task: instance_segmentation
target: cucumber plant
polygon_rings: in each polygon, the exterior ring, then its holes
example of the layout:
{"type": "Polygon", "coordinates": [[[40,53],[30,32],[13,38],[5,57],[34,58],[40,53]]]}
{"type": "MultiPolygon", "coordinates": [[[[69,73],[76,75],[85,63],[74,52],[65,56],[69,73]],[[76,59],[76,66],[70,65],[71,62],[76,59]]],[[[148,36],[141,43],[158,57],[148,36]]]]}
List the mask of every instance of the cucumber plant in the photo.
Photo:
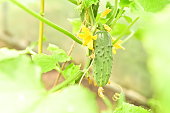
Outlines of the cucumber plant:
{"type": "MultiPolygon", "coordinates": [[[[131,8],[131,10],[136,10],[157,11],[157,9],[151,9],[147,7],[148,4],[152,4],[152,1],[144,2],[137,0],[114,0],[114,3],[108,1],[106,4],[105,10],[99,11],[101,4],[100,0],[68,0],[76,6],[79,11],[80,18],[76,19],[70,19],[73,26],[73,33],[72,33],[61,27],[60,27],[44,17],[44,0],[41,0],[41,6],[40,15],[16,0],[5,0],[14,4],[19,7],[23,10],[36,18],[40,21],[40,25],[38,47],[38,53],[35,52],[29,47],[22,51],[11,50],[4,48],[0,50],[0,69],[1,67],[0,73],[2,80],[6,80],[9,85],[9,87],[5,85],[5,82],[0,83],[0,89],[6,93],[0,97],[0,98],[6,104],[2,104],[2,111],[5,113],[46,113],[48,108],[49,107],[51,109],[48,112],[53,113],[71,113],[98,113],[99,111],[96,104],[94,95],[84,88],[75,84],[80,83],[84,77],[88,77],[93,78],[94,83],[99,87],[98,92],[109,109],[104,112],[111,113],[121,113],[125,112],[130,113],[149,113],[149,111],[142,108],[131,105],[132,104],[125,103],[123,99],[120,101],[116,109],[114,109],[110,101],[103,95],[103,91],[102,87],[106,85],[109,81],[110,75],[111,77],[113,56],[118,49],[123,49],[122,44],[126,42],[133,34],[131,27],[136,23],[139,18],[137,15],[135,18],[128,16],[128,12],[127,8],[131,8]],[[47,50],[52,53],[49,55],[42,52],[43,44],[43,38],[44,24],[45,24],[64,34],[79,44],[87,47],[88,53],[88,57],[87,64],[85,68],[81,70],[80,65],[76,65],[72,63],[67,66],[63,65],[61,67],[61,63],[65,64],[72,59],[70,55],[55,45],[49,44],[47,50]],[[60,72],[66,80],[61,83],[56,85],[56,82],[53,86],[48,92],[43,87],[40,81],[41,77],[40,74],[48,72],[54,69],[60,72]],[[21,102],[25,102],[22,106],[12,107],[12,103],[16,105],[17,101],[21,102]],[[11,91],[12,94],[16,95],[17,98],[7,94],[11,91]],[[13,109],[4,109],[8,104],[13,109]],[[127,24],[121,24],[121,19],[125,20],[127,24]],[[25,71],[25,74],[28,78],[23,77],[22,71],[25,71]],[[49,106],[49,103],[59,107],[49,106]],[[7,102],[3,100],[8,98],[6,97],[10,97],[7,102]],[[92,67],[93,73],[88,70],[92,67]],[[31,54],[31,58],[26,55],[31,54]],[[16,91],[19,91],[21,95],[19,95],[16,91]],[[16,69],[10,66],[14,65],[16,69]],[[81,107],[80,103],[84,102],[81,107]],[[31,98],[30,93],[33,94],[31,98]],[[11,69],[11,72],[7,71],[11,69]],[[63,102],[62,99],[66,99],[63,102]],[[86,110],[82,110],[84,107],[86,110]],[[55,99],[60,101],[55,101],[55,99]],[[6,86],[5,88],[2,86],[6,86]],[[28,90],[28,92],[24,90],[28,90]]],[[[160,9],[167,4],[163,2],[158,9],[160,9]]],[[[123,91],[122,93],[122,99],[123,97],[123,91]]],[[[118,99],[116,96],[116,100],[118,99]]]]}

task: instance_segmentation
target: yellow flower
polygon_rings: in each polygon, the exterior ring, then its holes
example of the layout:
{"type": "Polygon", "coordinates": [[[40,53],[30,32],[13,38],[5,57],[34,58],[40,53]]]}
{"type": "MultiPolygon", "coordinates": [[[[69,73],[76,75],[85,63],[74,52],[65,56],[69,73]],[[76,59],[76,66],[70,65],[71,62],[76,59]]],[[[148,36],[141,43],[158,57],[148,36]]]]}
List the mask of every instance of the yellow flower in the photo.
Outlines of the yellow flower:
{"type": "MultiPolygon", "coordinates": [[[[116,50],[119,49],[123,49],[124,51],[125,48],[121,46],[122,41],[120,40],[116,42],[113,46],[112,50],[113,54],[116,54],[116,50]]],[[[117,39],[112,39],[112,43],[113,42],[117,39]]]]}
{"type": "Polygon", "coordinates": [[[89,49],[93,50],[93,40],[96,40],[97,38],[96,34],[94,37],[91,32],[87,27],[83,26],[82,28],[82,32],[78,34],[78,38],[79,36],[82,40],[83,38],[83,45],[87,46],[89,49]]]}
{"type": "Polygon", "coordinates": [[[107,25],[105,24],[103,25],[105,30],[108,32],[110,32],[112,29],[107,25]]]}
{"type": "Polygon", "coordinates": [[[111,12],[111,11],[112,10],[107,8],[104,12],[102,12],[100,17],[102,18],[106,16],[107,14],[111,12]]]}

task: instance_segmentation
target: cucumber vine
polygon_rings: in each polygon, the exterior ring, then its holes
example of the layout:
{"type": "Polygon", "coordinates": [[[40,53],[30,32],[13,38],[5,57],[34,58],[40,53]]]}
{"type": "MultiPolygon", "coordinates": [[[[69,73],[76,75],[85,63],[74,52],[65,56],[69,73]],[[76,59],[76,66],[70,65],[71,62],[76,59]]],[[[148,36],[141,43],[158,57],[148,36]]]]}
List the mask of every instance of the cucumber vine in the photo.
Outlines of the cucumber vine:
{"type": "MultiPolygon", "coordinates": [[[[26,48],[26,50],[20,51],[11,50],[7,49],[0,49],[0,54],[5,55],[0,59],[0,63],[4,63],[6,67],[0,64],[0,68],[4,69],[4,73],[0,71],[0,75],[1,74],[6,76],[11,75],[8,71],[9,66],[11,63],[15,64],[17,70],[21,71],[22,69],[27,72],[26,75],[30,75],[31,79],[30,78],[26,79],[21,76],[14,78],[22,83],[17,83],[21,86],[23,85],[23,81],[26,81],[26,87],[32,91],[36,99],[28,104],[29,111],[35,111],[35,113],[40,113],[43,109],[44,105],[46,105],[46,101],[49,101],[49,103],[56,98],[60,101],[60,96],[63,98],[69,96],[71,90],[71,95],[78,95],[79,99],[83,102],[88,97],[90,105],[84,103],[83,107],[86,106],[92,108],[86,111],[81,111],[84,113],[98,113],[97,105],[95,102],[95,96],[87,91],[82,86],[82,79],[87,78],[90,82],[92,81],[95,86],[98,87],[98,94],[102,99],[108,108],[106,112],[109,113],[149,113],[149,111],[144,109],[140,107],[134,106],[125,102],[124,93],[121,87],[121,92],[113,94],[113,101],[117,103],[117,107],[115,109],[112,103],[104,94],[104,86],[108,85],[110,81],[109,80],[112,73],[112,64],[114,56],[120,48],[120,50],[124,50],[123,44],[128,40],[134,35],[135,31],[132,30],[132,26],[139,20],[140,16],[133,15],[132,17],[128,16],[129,10],[126,10],[132,5],[134,9],[140,5],[136,0],[116,0],[108,1],[104,9],[100,9],[102,5],[100,0],[67,0],[71,3],[76,7],[79,12],[79,19],[69,19],[72,21],[73,25],[74,32],[71,32],[57,25],[45,17],[45,0],[40,0],[40,9],[39,13],[37,13],[23,4],[17,0],[5,0],[12,3],[20,8],[27,13],[39,20],[39,27],[38,48],[38,53],[34,52],[31,47],[26,48]],[[45,24],[58,31],[66,35],[66,36],[74,41],[68,53],[53,44],[49,44],[47,50],[49,54],[44,53],[43,50],[44,24],[45,24]],[[73,58],[71,57],[71,53],[74,47],[75,43],[79,44],[83,46],[87,49],[87,59],[86,66],[82,69],[81,65],[75,65],[74,63],[70,63],[73,58]],[[36,83],[34,80],[40,80],[41,76],[38,76],[50,71],[55,69],[58,73],[57,77],[55,80],[51,89],[47,91],[43,88],[41,82],[36,83]],[[36,105],[42,102],[41,109],[37,109],[33,106],[31,106],[32,103],[36,105]],[[61,83],[58,83],[61,74],[65,80],[61,83]],[[20,64],[24,65],[24,61],[27,63],[22,67],[17,66],[20,64]],[[54,94],[60,94],[60,91],[64,91],[58,97],[54,94]],[[79,90],[86,93],[79,94],[79,90]],[[26,68],[30,69],[30,72],[26,71],[26,68]],[[30,84],[32,79],[34,85],[30,84]],[[6,54],[4,51],[11,54],[6,54]],[[75,25],[74,22],[79,23],[75,25]],[[31,58],[27,56],[29,54],[31,58]],[[75,91],[77,93],[72,93],[75,91]],[[34,89],[35,84],[36,88],[34,89]],[[123,24],[121,23],[123,20],[123,24]],[[89,111],[92,109],[93,111],[89,111]]],[[[80,106],[76,102],[73,104],[69,102],[77,99],[68,98],[69,100],[68,104],[63,102],[62,105],[66,105],[69,110],[64,112],[65,108],[60,111],[59,107],[57,113],[69,113],[73,111],[75,113],[80,113],[79,108],[77,111],[77,106],[80,106]]],[[[22,98],[23,94],[27,94],[24,89],[20,98],[21,100],[26,97],[22,98]]],[[[1,78],[7,79],[9,83],[13,80],[12,76],[9,81],[8,77],[1,78]]],[[[18,109],[19,113],[23,112],[25,109],[19,110],[18,109]]],[[[14,69],[11,69],[13,74],[16,74],[14,69]]],[[[22,87],[14,86],[17,90],[22,87]]],[[[16,73],[20,75],[21,75],[21,72],[16,73]]],[[[29,96],[29,94],[25,96],[29,96]]]]}

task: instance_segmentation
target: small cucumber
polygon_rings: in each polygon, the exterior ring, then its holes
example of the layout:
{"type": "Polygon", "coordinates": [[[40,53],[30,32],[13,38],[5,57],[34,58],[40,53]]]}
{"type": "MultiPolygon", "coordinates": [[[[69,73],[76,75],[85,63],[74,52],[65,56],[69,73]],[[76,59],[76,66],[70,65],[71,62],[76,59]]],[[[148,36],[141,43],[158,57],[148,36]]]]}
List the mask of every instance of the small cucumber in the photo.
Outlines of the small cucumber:
{"type": "Polygon", "coordinates": [[[99,87],[105,86],[108,82],[111,74],[112,68],[112,62],[113,58],[112,51],[112,42],[111,37],[108,32],[104,31],[100,31],[96,33],[97,35],[97,39],[94,43],[94,51],[95,55],[93,67],[94,69],[94,74],[93,74],[95,82],[96,82],[97,86],[101,86],[99,87]]]}

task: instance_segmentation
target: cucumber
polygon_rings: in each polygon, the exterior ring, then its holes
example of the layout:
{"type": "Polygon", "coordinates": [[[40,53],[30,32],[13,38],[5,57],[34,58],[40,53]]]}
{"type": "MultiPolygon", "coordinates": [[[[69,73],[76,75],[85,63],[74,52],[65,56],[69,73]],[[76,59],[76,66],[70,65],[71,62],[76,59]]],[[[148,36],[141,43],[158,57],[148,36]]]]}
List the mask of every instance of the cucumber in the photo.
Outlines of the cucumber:
{"type": "Polygon", "coordinates": [[[101,86],[100,87],[104,86],[108,83],[112,70],[112,63],[113,59],[112,48],[112,41],[111,37],[109,33],[105,31],[100,31],[96,33],[97,35],[97,39],[98,40],[94,41],[94,50],[95,56],[93,66],[94,72],[93,70],[94,74],[93,72],[94,81],[96,82],[97,86],[101,86]]]}

